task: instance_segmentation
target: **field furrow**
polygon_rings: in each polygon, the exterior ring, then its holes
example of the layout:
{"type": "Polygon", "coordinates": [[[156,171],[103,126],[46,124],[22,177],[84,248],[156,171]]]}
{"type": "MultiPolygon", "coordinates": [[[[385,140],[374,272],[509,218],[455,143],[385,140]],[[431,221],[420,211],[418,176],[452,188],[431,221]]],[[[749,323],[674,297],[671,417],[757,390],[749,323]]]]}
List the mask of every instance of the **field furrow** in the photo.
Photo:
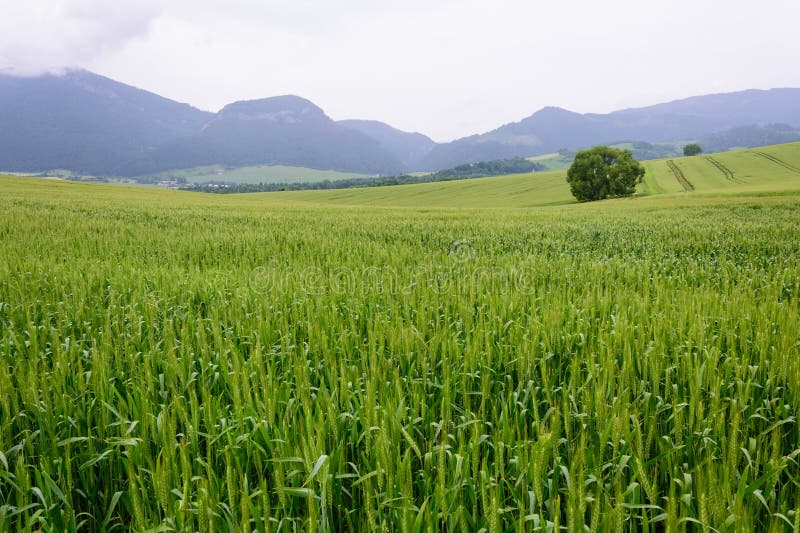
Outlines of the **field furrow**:
{"type": "Polygon", "coordinates": [[[668,160],[666,163],[672,172],[674,176],[678,182],[683,188],[685,192],[690,192],[695,190],[694,186],[688,181],[683,172],[672,160],[668,160]]]}
{"type": "Polygon", "coordinates": [[[736,178],[734,172],[732,171],[719,161],[715,158],[710,156],[705,156],[704,158],[720,171],[727,180],[738,183],[744,183],[744,181],[736,178]]]}
{"type": "Polygon", "coordinates": [[[751,153],[753,153],[760,157],[764,158],[772,162],[793,172],[800,173],[800,168],[793,165],[785,162],[777,157],[767,153],[755,150],[751,153]]]}

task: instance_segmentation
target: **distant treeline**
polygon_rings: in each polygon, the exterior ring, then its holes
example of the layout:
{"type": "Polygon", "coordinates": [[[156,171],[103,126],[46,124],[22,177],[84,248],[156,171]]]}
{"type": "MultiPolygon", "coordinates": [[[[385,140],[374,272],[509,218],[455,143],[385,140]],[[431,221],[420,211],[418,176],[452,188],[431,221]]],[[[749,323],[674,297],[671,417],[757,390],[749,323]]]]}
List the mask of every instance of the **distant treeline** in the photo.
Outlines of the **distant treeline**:
{"type": "Polygon", "coordinates": [[[456,167],[434,173],[428,176],[434,178],[430,181],[444,181],[450,179],[459,179],[525,173],[531,172],[545,169],[541,164],[519,157],[508,159],[504,159],[460,165],[456,167]]]}
{"type": "Polygon", "coordinates": [[[706,153],[726,151],[735,148],[754,147],[787,143],[800,141],[800,129],[786,124],[769,124],[765,125],[753,125],[740,127],[713,134],[697,141],[706,153]]]}
{"type": "Polygon", "coordinates": [[[634,159],[640,161],[674,157],[682,155],[682,149],[676,145],[662,144],[653,144],[646,142],[638,141],[632,143],[631,149],[634,159]]]}
{"type": "Polygon", "coordinates": [[[219,183],[198,185],[189,189],[201,192],[226,193],[275,192],[279,191],[308,190],[343,189],[359,187],[374,187],[469,179],[492,176],[525,173],[544,170],[543,165],[523,158],[516,158],[490,161],[461,165],[454,168],[423,175],[403,175],[384,177],[372,177],[317,181],[313,182],[247,184],[219,183]]]}

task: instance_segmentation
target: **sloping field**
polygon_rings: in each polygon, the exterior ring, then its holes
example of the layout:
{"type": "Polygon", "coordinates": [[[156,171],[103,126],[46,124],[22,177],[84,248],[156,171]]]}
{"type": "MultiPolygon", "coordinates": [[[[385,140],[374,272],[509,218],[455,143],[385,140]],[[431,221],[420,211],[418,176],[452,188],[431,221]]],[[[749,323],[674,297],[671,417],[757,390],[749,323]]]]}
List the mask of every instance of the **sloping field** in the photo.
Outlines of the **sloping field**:
{"type": "MultiPolygon", "coordinates": [[[[529,207],[566,204],[575,202],[565,181],[566,171],[550,171],[537,173],[436,183],[360,189],[271,193],[270,201],[309,202],[338,205],[356,205],[402,207],[529,207]]],[[[643,162],[648,172],[639,192],[649,195],[684,192],[684,188],[667,163],[671,162],[679,168],[693,187],[694,193],[755,190],[783,190],[800,188],[800,142],[785,145],[702,156],[676,158],[643,162]]]]}
{"type": "Polygon", "coordinates": [[[644,162],[647,174],[641,190],[651,194],[680,192],[684,189],[670,167],[670,162],[677,166],[696,191],[714,191],[790,189],[800,187],[800,142],[782,145],[714,154],[644,162]]]}
{"type": "Polygon", "coordinates": [[[295,191],[284,193],[274,193],[276,201],[309,201],[327,204],[383,206],[394,207],[524,207],[571,203],[575,201],[566,185],[564,171],[536,173],[399,186],[319,191],[295,191]]]}

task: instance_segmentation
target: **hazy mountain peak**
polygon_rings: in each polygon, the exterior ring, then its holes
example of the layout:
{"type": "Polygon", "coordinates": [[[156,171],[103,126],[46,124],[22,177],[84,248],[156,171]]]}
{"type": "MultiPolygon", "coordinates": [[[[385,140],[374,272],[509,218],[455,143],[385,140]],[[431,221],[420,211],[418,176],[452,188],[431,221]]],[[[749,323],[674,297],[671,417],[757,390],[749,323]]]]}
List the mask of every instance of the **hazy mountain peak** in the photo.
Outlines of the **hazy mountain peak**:
{"type": "Polygon", "coordinates": [[[423,134],[416,132],[410,132],[401,130],[383,122],[377,120],[361,119],[347,119],[338,121],[339,124],[353,128],[362,128],[366,129],[369,128],[375,131],[393,132],[397,132],[409,135],[428,137],[423,134]]]}
{"type": "Polygon", "coordinates": [[[408,167],[412,168],[436,146],[435,142],[423,134],[407,132],[400,130],[382,122],[373,120],[343,120],[336,123],[348,129],[359,132],[377,141],[381,147],[390,152],[408,167]]]}
{"type": "Polygon", "coordinates": [[[579,113],[577,113],[558,106],[545,106],[531,116],[563,115],[575,115],[579,113]]]}
{"type": "Polygon", "coordinates": [[[288,124],[301,122],[311,119],[328,119],[323,110],[307,99],[292,95],[285,95],[254,100],[240,101],[226,105],[218,114],[220,118],[233,118],[245,120],[264,120],[288,124]]]}
{"type": "Polygon", "coordinates": [[[587,116],[561,107],[551,106],[547,106],[537,111],[528,117],[520,121],[520,123],[524,123],[532,121],[547,123],[553,121],[582,119],[587,116]]]}
{"type": "Polygon", "coordinates": [[[800,115],[800,88],[774,88],[765,90],[759,89],[751,89],[743,91],[696,96],[653,105],[645,107],[624,109],[610,114],[620,116],[666,114],[711,118],[730,128],[734,123],[745,124],[749,122],[778,122],[788,118],[793,121],[800,115]]]}

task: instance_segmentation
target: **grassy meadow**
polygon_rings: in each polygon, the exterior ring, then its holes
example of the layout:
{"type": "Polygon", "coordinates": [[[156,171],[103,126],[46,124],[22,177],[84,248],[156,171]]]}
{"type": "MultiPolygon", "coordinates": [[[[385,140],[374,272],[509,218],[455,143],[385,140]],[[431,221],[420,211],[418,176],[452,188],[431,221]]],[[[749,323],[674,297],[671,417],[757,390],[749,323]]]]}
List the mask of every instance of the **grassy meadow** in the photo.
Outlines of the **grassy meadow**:
{"type": "Polygon", "coordinates": [[[694,187],[687,193],[665,160],[649,162],[639,196],[581,205],[571,200],[563,171],[395,187],[238,195],[219,195],[0,176],[0,531],[385,531],[390,532],[787,531],[800,529],[800,156],[798,144],[671,160],[694,187]]]}
{"type": "Polygon", "coordinates": [[[224,182],[228,183],[249,184],[272,183],[300,183],[368,177],[362,174],[278,165],[269,165],[242,167],[228,167],[221,165],[210,166],[176,170],[140,177],[149,180],[171,180],[184,179],[188,183],[200,184],[224,182]]]}

